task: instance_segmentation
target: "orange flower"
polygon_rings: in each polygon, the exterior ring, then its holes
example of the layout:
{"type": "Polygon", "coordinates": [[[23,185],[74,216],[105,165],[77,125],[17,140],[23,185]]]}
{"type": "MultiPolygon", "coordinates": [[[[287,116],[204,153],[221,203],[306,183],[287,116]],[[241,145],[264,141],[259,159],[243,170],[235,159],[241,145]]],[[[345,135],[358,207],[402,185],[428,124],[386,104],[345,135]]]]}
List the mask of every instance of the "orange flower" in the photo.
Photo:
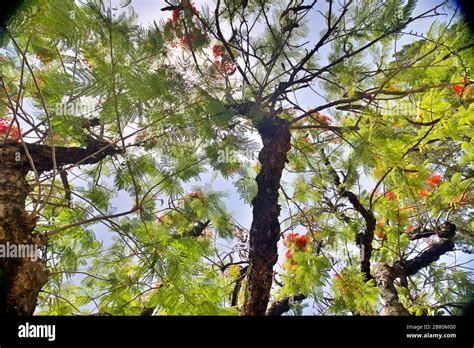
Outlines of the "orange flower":
{"type": "Polygon", "coordinates": [[[320,113],[316,111],[312,114],[314,115],[316,120],[321,123],[323,124],[330,125],[332,123],[332,119],[327,116],[320,113]]]}
{"type": "Polygon", "coordinates": [[[386,198],[391,201],[395,200],[396,198],[396,194],[392,191],[388,191],[390,192],[385,193],[385,198],[386,198]]]}
{"type": "Polygon", "coordinates": [[[419,195],[421,198],[425,198],[430,195],[432,191],[429,189],[424,189],[420,191],[419,195]]]}
{"type": "Polygon", "coordinates": [[[408,225],[410,226],[407,226],[403,229],[408,233],[409,233],[413,231],[415,229],[413,225],[408,225]]]}
{"type": "Polygon", "coordinates": [[[427,179],[426,184],[433,187],[438,186],[442,180],[440,175],[432,175],[427,179]]]}
{"type": "Polygon", "coordinates": [[[464,85],[455,85],[454,84],[453,89],[456,94],[456,95],[461,96],[466,86],[464,85]]]}
{"type": "Polygon", "coordinates": [[[385,221],[383,220],[379,220],[381,221],[377,222],[375,229],[375,234],[379,239],[383,239],[384,235],[383,230],[384,225],[385,227],[385,221]]]}

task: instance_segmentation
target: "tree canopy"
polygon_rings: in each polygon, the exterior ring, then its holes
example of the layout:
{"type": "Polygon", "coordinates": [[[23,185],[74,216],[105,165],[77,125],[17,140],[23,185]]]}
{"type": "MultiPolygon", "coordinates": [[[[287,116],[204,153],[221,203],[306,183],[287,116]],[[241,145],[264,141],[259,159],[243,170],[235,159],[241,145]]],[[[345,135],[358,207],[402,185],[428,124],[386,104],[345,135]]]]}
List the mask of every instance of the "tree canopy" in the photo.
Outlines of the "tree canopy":
{"type": "Polygon", "coordinates": [[[63,315],[280,315],[285,314],[436,315],[463,313],[473,292],[472,278],[474,147],[474,85],[470,75],[474,65],[474,36],[454,5],[440,1],[427,8],[413,0],[273,1],[217,0],[200,5],[188,0],[163,2],[160,17],[147,27],[140,23],[132,1],[123,1],[111,7],[104,1],[27,1],[10,22],[0,44],[0,244],[33,244],[40,249],[40,259],[0,259],[0,313],[63,315]],[[248,211],[249,221],[238,221],[235,210],[248,211]],[[231,193],[215,181],[232,185],[231,193]]]}

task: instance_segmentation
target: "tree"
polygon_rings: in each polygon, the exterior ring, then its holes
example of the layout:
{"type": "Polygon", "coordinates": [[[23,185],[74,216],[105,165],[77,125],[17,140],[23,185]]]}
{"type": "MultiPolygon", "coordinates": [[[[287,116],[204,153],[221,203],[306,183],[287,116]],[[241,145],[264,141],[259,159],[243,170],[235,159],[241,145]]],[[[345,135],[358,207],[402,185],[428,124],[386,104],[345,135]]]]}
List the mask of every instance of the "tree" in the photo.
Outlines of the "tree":
{"type": "Polygon", "coordinates": [[[473,36],[455,10],[442,3],[415,14],[416,1],[273,2],[219,1],[201,8],[190,1],[171,3],[161,10],[170,17],[146,29],[136,24],[136,15],[127,4],[117,11],[96,0],[80,6],[69,0],[60,5],[50,0],[37,4],[29,1],[11,23],[3,44],[2,73],[3,134],[0,203],[0,243],[40,245],[43,257],[39,262],[24,258],[2,260],[0,312],[31,315],[38,300],[41,314],[213,314],[280,315],[291,310],[300,314],[303,302],[309,298],[318,314],[381,314],[391,315],[460,313],[473,287],[462,263],[447,264],[437,260],[448,252],[469,253],[472,245],[472,94],[473,36]],[[189,188],[212,172],[235,182],[236,189],[252,210],[251,226],[242,226],[225,207],[225,195],[209,186],[189,188]],[[419,21],[432,21],[431,28],[421,34],[410,29],[419,21]],[[314,38],[313,15],[325,23],[319,36],[314,38]],[[97,231],[104,228],[114,236],[101,244],[97,231]],[[281,267],[276,263],[283,252],[286,258],[281,267]]]}

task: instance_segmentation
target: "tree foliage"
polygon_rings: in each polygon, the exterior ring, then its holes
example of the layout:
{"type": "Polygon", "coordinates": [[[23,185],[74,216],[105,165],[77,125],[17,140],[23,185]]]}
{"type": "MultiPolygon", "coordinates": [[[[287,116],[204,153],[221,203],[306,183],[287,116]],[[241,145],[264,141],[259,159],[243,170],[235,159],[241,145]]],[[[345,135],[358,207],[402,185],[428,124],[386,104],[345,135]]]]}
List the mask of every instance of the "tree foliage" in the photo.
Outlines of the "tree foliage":
{"type": "Polygon", "coordinates": [[[101,1],[46,1],[28,1],[10,22],[0,50],[0,147],[10,144],[32,151],[30,164],[24,174],[30,188],[26,201],[26,212],[35,222],[34,234],[41,238],[42,256],[50,275],[38,296],[37,314],[168,315],[223,315],[256,314],[293,312],[323,314],[395,314],[436,315],[461,313],[473,291],[469,264],[474,234],[472,218],[474,91],[470,74],[474,66],[474,36],[456,10],[443,2],[421,13],[413,0],[303,1],[214,1],[201,7],[188,0],[174,3],[163,9],[166,17],[144,28],[130,5],[114,11],[101,1]],[[229,209],[228,193],[207,183],[214,176],[232,183],[241,200],[232,204],[252,207],[251,225],[237,221],[229,209]],[[35,158],[34,143],[49,151],[45,168],[35,158]],[[420,34],[414,27],[428,21],[432,25],[420,34]]]}

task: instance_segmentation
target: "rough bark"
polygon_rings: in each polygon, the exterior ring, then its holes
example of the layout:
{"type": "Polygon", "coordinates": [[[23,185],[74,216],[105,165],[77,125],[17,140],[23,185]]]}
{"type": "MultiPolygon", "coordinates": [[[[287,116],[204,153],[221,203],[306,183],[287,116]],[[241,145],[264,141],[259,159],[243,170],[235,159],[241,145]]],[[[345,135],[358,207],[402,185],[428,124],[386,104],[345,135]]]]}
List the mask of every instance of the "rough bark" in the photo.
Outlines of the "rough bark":
{"type": "MultiPolygon", "coordinates": [[[[29,190],[26,178],[27,171],[33,170],[24,150],[24,145],[26,145],[29,153],[38,172],[53,170],[52,150],[50,146],[34,144],[22,144],[11,142],[0,145],[0,243],[6,250],[11,247],[28,246],[34,250],[41,247],[45,241],[33,233],[36,226],[36,218],[29,216],[25,210],[26,200],[29,190]]],[[[35,309],[38,295],[48,278],[48,272],[44,261],[35,259],[33,254],[26,257],[0,257],[0,315],[14,315],[21,316],[32,315],[35,309]]],[[[79,163],[89,164],[98,162],[108,155],[121,152],[110,145],[104,147],[102,143],[95,143],[84,149],[80,148],[68,148],[60,147],[56,148],[56,166],[79,163]]]]}
{"type": "Polygon", "coordinates": [[[286,155],[290,148],[290,142],[291,138],[288,121],[275,117],[263,119],[257,128],[262,139],[263,147],[259,154],[259,160],[261,164],[261,170],[256,179],[258,189],[257,194],[252,202],[253,208],[253,219],[250,231],[250,241],[248,278],[246,288],[243,315],[265,315],[269,300],[273,277],[273,267],[278,257],[277,245],[280,235],[280,224],[278,219],[280,212],[278,201],[280,182],[282,174],[286,161],[286,155]]]}
{"type": "MultiPolygon", "coordinates": [[[[26,172],[22,167],[22,161],[16,161],[18,152],[16,146],[2,146],[0,150],[0,245],[9,246],[27,245],[41,247],[41,240],[31,232],[35,229],[35,221],[29,221],[25,209],[25,203],[28,192],[28,186],[25,179],[26,172]]],[[[0,258],[0,314],[15,315],[31,315],[35,309],[38,293],[48,278],[48,273],[43,262],[39,260],[35,261],[31,258],[5,258],[0,258]]]]}
{"type": "Polygon", "coordinates": [[[389,265],[383,263],[378,265],[375,272],[375,277],[377,285],[379,289],[380,294],[385,303],[384,306],[384,314],[386,315],[401,316],[405,316],[410,314],[404,306],[400,303],[397,291],[394,284],[395,276],[393,270],[389,265]]]}

